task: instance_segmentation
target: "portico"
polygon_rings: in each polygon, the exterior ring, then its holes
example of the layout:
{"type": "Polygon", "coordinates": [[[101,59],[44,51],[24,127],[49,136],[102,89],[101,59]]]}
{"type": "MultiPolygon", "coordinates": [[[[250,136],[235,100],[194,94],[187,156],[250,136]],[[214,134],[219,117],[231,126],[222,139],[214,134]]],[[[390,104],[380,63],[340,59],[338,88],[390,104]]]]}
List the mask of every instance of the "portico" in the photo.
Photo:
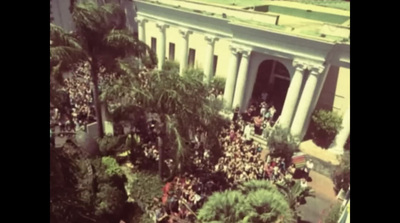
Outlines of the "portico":
{"type": "MultiPolygon", "coordinates": [[[[137,17],[139,39],[150,45],[156,40],[156,48],[158,59],[158,69],[162,69],[166,56],[175,53],[175,47],[178,55],[171,57],[177,59],[180,65],[179,74],[183,75],[189,64],[204,71],[204,82],[208,84],[212,81],[214,76],[225,77],[224,104],[226,108],[233,109],[238,106],[242,112],[248,108],[255,86],[264,87],[269,91],[271,86],[277,92],[281,93],[280,97],[274,96],[275,100],[280,100],[280,117],[276,120],[279,126],[290,130],[293,135],[301,139],[307,130],[309,120],[312,113],[317,106],[330,66],[349,68],[349,45],[321,40],[317,38],[313,39],[267,29],[262,29],[246,24],[231,21],[225,18],[199,13],[195,13],[172,6],[160,5],[147,1],[136,1],[138,9],[137,17]],[[270,80],[261,79],[265,82],[260,84],[257,77],[261,64],[271,60],[270,80]],[[282,69],[287,70],[285,75],[276,74],[275,70],[278,65],[282,69]],[[271,80],[278,75],[276,83],[271,80]]],[[[188,6],[195,3],[180,3],[188,6]]]]}

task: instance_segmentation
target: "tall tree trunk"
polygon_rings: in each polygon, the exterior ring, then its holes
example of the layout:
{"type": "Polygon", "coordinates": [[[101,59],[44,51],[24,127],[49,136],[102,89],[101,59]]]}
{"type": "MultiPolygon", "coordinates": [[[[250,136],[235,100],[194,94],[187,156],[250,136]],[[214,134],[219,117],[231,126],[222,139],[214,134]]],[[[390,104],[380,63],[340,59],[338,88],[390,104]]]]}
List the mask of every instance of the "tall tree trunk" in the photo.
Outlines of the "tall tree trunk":
{"type": "Polygon", "coordinates": [[[98,78],[98,73],[99,67],[98,69],[97,59],[94,57],[92,57],[91,70],[91,74],[93,85],[93,93],[95,108],[97,122],[98,130],[98,136],[101,138],[105,137],[104,136],[103,122],[101,112],[101,107],[99,99],[99,95],[98,78]]]}
{"type": "Polygon", "coordinates": [[[164,159],[163,148],[163,144],[160,136],[158,136],[157,139],[157,145],[159,152],[159,161],[158,166],[160,179],[163,180],[163,165],[164,159]]]}

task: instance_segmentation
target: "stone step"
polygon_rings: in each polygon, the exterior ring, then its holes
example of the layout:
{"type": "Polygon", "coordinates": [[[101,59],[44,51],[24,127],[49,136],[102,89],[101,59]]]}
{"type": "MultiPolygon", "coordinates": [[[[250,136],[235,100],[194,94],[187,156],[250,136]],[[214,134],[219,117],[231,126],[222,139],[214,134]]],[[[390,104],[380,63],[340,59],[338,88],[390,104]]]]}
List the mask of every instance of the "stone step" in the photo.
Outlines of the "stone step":
{"type": "Polygon", "coordinates": [[[255,142],[260,144],[262,148],[266,149],[268,146],[267,147],[268,143],[267,140],[261,136],[259,135],[254,134],[254,133],[253,131],[250,135],[250,136],[253,140],[255,142]]]}

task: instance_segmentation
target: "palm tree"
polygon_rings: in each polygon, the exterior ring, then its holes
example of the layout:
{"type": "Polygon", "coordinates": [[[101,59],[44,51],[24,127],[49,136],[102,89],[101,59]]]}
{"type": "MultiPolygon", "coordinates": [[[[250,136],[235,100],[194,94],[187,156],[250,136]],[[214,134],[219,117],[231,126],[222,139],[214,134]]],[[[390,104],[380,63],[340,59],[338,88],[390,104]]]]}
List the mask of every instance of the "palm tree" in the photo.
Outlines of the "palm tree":
{"type": "Polygon", "coordinates": [[[294,213],[289,204],[281,192],[273,185],[267,181],[260,181],[254,180],[245,183],[240,186],[238,190],[219,192],[215,193],[208,198],[208,200],[198,212],[198,219],[202,222],[247,222],[262,223],[273,222],[290,223],[295,222],[294,213]]]}
{"type": "Polygon", "coordinates": [[[51,60],[55,61],[54,63],[60,66],[57,70],[61,73],[66,70],[61,68],[71,69],[71,65],[84,61],[89,62],[91,78],[93,85],[93,94],[98,126],[98,134],[101,139],[104,135],[99,96],[98,72],[100,66],[106,67],[106,73],[112,73],[116,66],[118,58],[123,58],[128,55],[143,56],[148,52],[154,63],[156,63],[155,56],[147,45],[136,38],[125,27],[125,14],[118,4],[106,4],[99,6],[93,2],[89,1],[71,5],[72,15],[76,31],[72,34],[65,34],[61,28],[51,24],[51,39],[57,43],[51,47],[51,60]]]}
{"type": "Polygon", "coordinates": [[[291,181],[287,181],[282,184],[276,184],[280,192],[285,196],[289,203],[290,207],[295,211],[298,204],[302,204],[305,200],[306,197],[315,197],[315,192],[312,188],[308,186],[304,188],[301,185],[300,181],[290,182],[291,181]]]}
{"type": "Polygon", "coordinates": [[[271,190],[262,189],[250,192],[246,198],[246,202],[249,207],[249,211],[246,215],[247,222],[256,223],[264,223],[277,222],[284,223],[292,223],[296,222],[295,216],[293,211],[290,207],[287,201],[285,200],[283,195],[277,190],[271,190]]]}
{"type": "Polygon", "coordinates": [[[214,223],[221,222],[221,223],[228,222],[240,222],[245,216],[245,208],[244,210],[245,196],[238,191],[225,191],[223,192],[218,192],[214,193],[209,197],[207,201],[198,212],[197,216],[200,221],[204,223],[211,222],[216,222],[214,223]]]}
{"type": "MultiPolygon", "coordinates": [[[[183,78],[176,73],[171,73],[167,71],[158,71],[140,74],[147,80],[147,84],[143,84],[139,79],[134,67],[121,63],[122,66],[120,70],[123,74],[119,80],[112,84],[106,87],[102,95],[102,99],[121,105],[116,111],[120,114],[122,110],[139,113],[141,111],[147,114],[155,114],[157,118],[157,125],[158,135],[162,141],[162,146],[159,147],[160,151],[159,167],[160,177],[163,176],[162,166],[165,148],[173,148],[174,155],[178,170],[182,169],[189,146],[190,138],[190,131],[194,132],[199,126],[208,133],[208,143],[218,151],[217,129],[214,124],[220,125],[221,119],[218,114],[220,108],[208,101],[207,98],[209,90],[202,82],[202,72],[198,71],[189,71],[183,78]]],[[[130,119],[126,115],[125,119],[130,119]]]]}
{"type": "Polygon", "coordinates": [[[51,39],[50,44],[50,103],[57,108],[58,108],[61,114],[66,115],[70,119],[72,119],[71,115],[68,111],[68,106],[69,102],[68,97],[68,93],[62,89],[63,83],[63,73],[72,70],[74,64],[85,60],[86,56],[81,46],[76,38],[72,34],[67,33],[60,27],[50,23],[50,35],[51,39]]]}

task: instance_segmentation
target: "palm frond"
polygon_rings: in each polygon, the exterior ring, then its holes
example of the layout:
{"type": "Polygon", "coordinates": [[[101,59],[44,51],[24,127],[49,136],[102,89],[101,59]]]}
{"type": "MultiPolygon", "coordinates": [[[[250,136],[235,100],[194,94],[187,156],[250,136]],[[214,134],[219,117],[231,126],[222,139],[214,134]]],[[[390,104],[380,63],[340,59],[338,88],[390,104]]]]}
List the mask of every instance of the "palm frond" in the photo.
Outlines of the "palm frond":
{"type": "Polygon", "coordinates": [[[80,49],[75,48],[67,46],[56,46],[54,47],[50,47],[50,59],[56,61],[62,61],[67,64],[71,64],[83,61],[87,58],[84,52],[80,49]]]}
{"type": "Polygon", "coordinates": [[[104,33],[108,30],[118,27],[119,24],[124,24],[124,12],[120,6],[116,4],[105,4],[101,6],[98,6],[97,3],[89,1],[90,2],[83,2],[76,4],[74,10],[72,14],[74,22],[78,30],[87,30],[96,33],[104,33]]]}
{"type": "Polygon", "coordinates": [[[82,50],[82,48],[78,40],[74,36],[69,33],[66,33],[61,27],[56,25],[52,23],[50,23],[50,40],[52,40],[52,46],[68,46],[77,49],[82,50]]]}
{"type": "Polygon", "coordinates": [[[61,60],[58,64],[52,67],[51,66],[50,75],[50,84],[54,86],[63,85],[63,77],[62,66],[62,62],[61,60]]]}

